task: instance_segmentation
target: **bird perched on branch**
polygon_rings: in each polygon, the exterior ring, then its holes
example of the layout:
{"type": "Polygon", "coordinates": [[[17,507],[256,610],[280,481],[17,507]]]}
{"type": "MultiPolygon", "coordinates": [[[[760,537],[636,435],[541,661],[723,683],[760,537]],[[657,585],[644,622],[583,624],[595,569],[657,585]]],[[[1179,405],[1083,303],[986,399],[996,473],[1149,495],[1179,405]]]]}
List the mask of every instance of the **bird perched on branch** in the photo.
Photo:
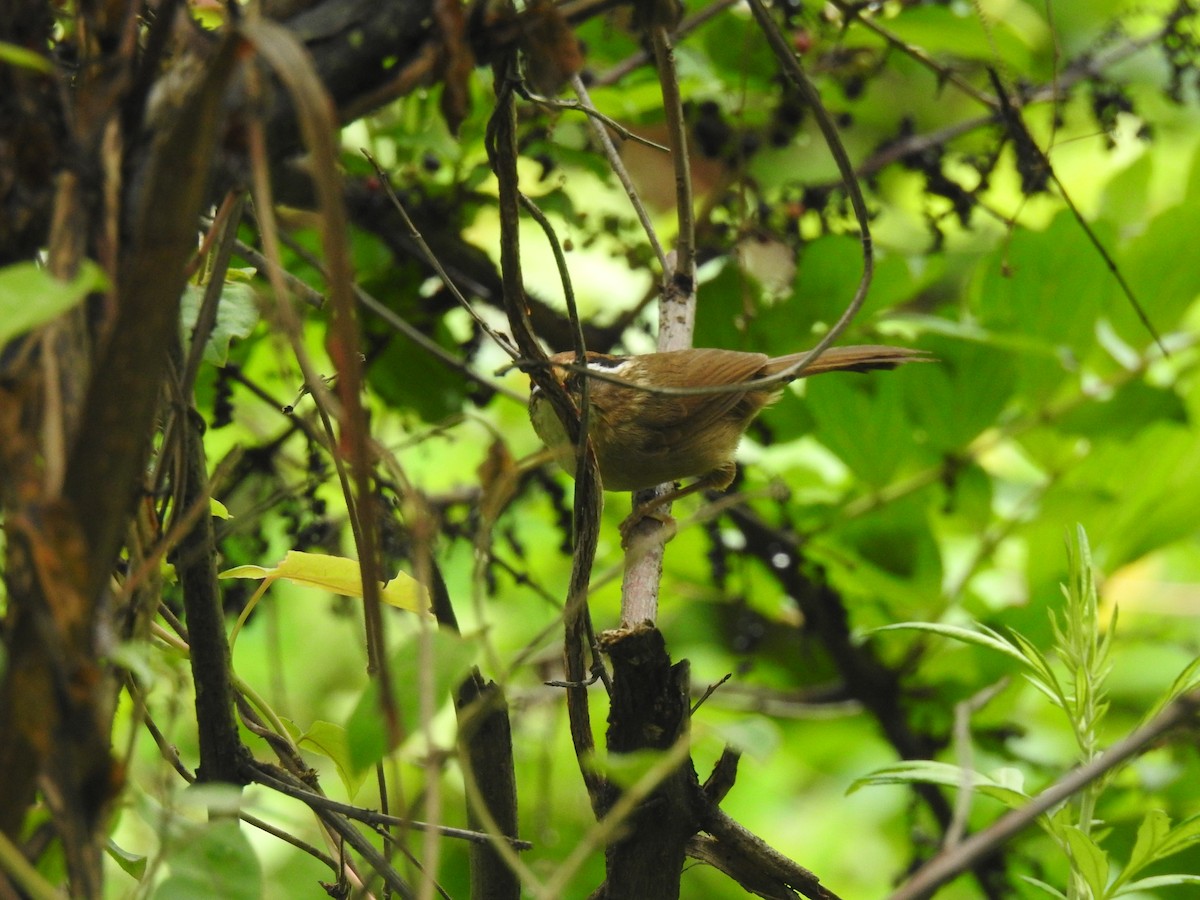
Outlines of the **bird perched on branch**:
{"type": "MultiPolygon", "coordinates": [[[[794,366],[807,354],[800,352],[772,358],[760,353],[703,348],[624,356],[588,352],[588,430],[605,490],[636,491],[689,478],[697,480],[661,496],[634,512],[623,528],[661,505],[702,489],[725,489],[736,473],[735,455],[740,439],[756,416],[781,395],[786,380],[770,386],[737,390],[731,387],[777,375],[794,366]],[[652,390],[645,390],[606,380],[611,378],[652,390]],[[684,394],[668,391],[682,388],[696,391],[684,394]]],[[[830,347],[794,377],[801,378],[828,372],[890,369],[908,362],[932,361],[924,351],[879,345],[830,347]]],[[[561,467],[574,477],[577,453],[544,393],[535,386],[529,397],[529,411],[533,427],[561,467]]],[[[576,353],[569,351],[550,356],[553,375],[580,408],[584,374],[575,367],[576,353]]]]}

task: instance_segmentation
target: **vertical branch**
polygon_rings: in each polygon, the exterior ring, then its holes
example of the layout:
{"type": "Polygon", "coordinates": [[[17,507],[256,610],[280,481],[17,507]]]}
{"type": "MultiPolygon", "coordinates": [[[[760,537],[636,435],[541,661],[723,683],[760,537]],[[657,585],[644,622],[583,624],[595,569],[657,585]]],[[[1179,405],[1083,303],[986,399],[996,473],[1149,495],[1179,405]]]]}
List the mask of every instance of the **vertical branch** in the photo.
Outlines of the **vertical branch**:
{"type": "MultiPolygon", "coordinates": [[[[605,808],[610,790],[605,780],[584,762],[594,749],[587,698],[589,678],[586,658],[591,630],[587,594],[599,533],[601,487],[594,454],[589,444],[577,468],[575,495],[575,550],[567,600],[564,611],[566,687],[571,734],[580,768],[594,810],[598,813],[605,808]]],[[[497,64],[497,106],[488,127],[488,154],[498,179],[502,282],[509,323],[521,355],[532,361],[546,359],[530,327],[520,263],[519,222],[520,195],[518,186],[515,100],[503,61],[497,64]]],[[[544,392],[573,442],[579,444],[580,431],[579,414],[567,394],[546,368],[531,367],[530,375],[544,392]]]]}
{"type": "MultiPolygon", "coordinates": [[[[659,309],[658,350],[684,349],[691,346],[695,319],[695,256],[693,204],[685,120],[668,29],[663,23],[649,27],[662,93],[675,174],[677,214],[679,226],[675,252],[668,258],[669,268],[663,272],[663,288],[659,309]]],[[[669,535],[663,522],[647,517],[630,529],[629,544],[633,551],[627,555],[622,585],[622,624],[628,626],[657,621],[657,605],[665,542],[669,535]]],[[[637,508],[658,493],[672,487],[667,485],[634,495],[632,507],[637,508]]],[[[668,505],[662,511],[669,514],[668,505]]]]}
{"type": "MultiPolygon", "coordinates": [[[[245,784],[245,765],[251,757],[240,738],[235,720],[230,654],[217,578],[215,537],[208,508],[210,498],[202,433],[195,416],[191,414],[190,397],[181,397],[176,417],[182,461],[180,469],[182,484],[178,486],[176,516],[196,507],[202,510],[183,536],[171,560],[179,574],[188,631],[190,665],[194,684],[200,762],[197,781],[245,784]]],[[[178,335],[171,345],[178,373],[184,369],[184,356],[178,335]]]]}
{"type": "MultiPolygon", "coordinates": [[[[683,298],[694,295],[695,257],[695,226],[693,206],[693,197],[685,120],[669,31],[665,25],[656,25],[650,30],[662,94],[670,145],[673,157],[676,192],[676,213],[679,227],[676,243],[676,259],[673,272],[664,272],[664,277],[683,298]]],[[[664,339],[660,331],[659,350],[681,349],[691,345],[691,322],[682,324],[677,337],[673,328],[669,336],[672,346],[664,346],[664,339]]]]}
{"type": "MultiPolygon", "coordinates": [[[[93,367],[75,441],[67,459],[61,495],[32,480],[20,497],[6,498],[8,608],[6,622],[11,653],[0,689],[0,761],[8,762],[32,749],[32,754],[4,771],[9,787],[0,794],[14,802],[0,819],[6,831],[26,813],[37,776],[63,846],[75,895],[100,896],[103,840],[108,810],[122,776],[110,758],[112,704],[98,655],[97,635],[109,626],[103,598],[130,522],[149,452],[168,346],[178,327],[178,304],[186,279],[185,264],[194,247],[195,221],[202,205],[211,152],[221,128],[224,88],[235,65],[236,35],[223,39],[195,79],[181,87],[176,115],[163,127],[145,155],[131,161],[139,169],[137,205],[130,201],[129,230],[117,270],[114,335],[93,367]]],[[[91,108],[85,117],[108,115],[91,108]]],[[[62,364],[81,365],[78,355],[62,364]]],[[[88,225],[79,225],[81,242],[88,225]]]]}
{"type": "MultiPolygon", "coordinates": [[[[666,523],[648,517],[632,527],[622,586],[622,628],[602,635],[603,645],[613,663],[613,694],[606,739],[610,753],[666,750],[677,741],[686,741],[690,720],[687,702],[689,671],[686,660],[673,665],[662,635],[655,626],[665,541],[670,535],[666,523]]],[[[606,883],[597,894],[615,897],[678,898],[688,842],[700,827],[700,791],[695,770],[685,751],[660,783],[630,811],[625,833],[610,839],[606,851],[606,883]]],[[[663,290],[660,302],[658,348],[663,351],[691,347],[696,302],[695,281],[694,221],[685,122],[669,35],[671,4],[661,4],[659,9],[644,9],[659,76],[674,166],[679,231],[675,249],[663,274],[663,290]]],[[[669,485],[633,495],[634,509],[658,491],[674,487],[669,485]]]]}
{"type": "MultiPolygon", "coordinates": [[[[458,688],[454,704],[461,720],[458,742],[464,768],[469,770],[479,794],[479,808],[473,803],[468,803],[468,824],[472,829],[489,831],[485,813],[498,832],[495,837],[514,837],[518,834],[517,799],[511,728],[507,705],[502,688],[494,682],[485,682],[476,668],[458,688]]],[[[496,845],[489,843],[470,845],[471,897],[495,900],[520,897],[520,881],[496,845]]]]}
{"type": "Polygon", "coordinates": [[[96,366],[80,426],[80,435],[68,462],[64,493],[76,508],[88,547],[87,596],[97,597],[109,579],[135,499],[133,490],[149,451],[148,435],[152,427],[171,334],[177,329],[179,300],[186,282],[185,262],[195,247],[195,223],[202,204],[211,154],[221,120],[220,101],[233,67],[237,38],[228,38],[209,63],[203,81],[188,98],[151,153],[136,222],[118,273],[118,310],[113,335],[96,366]]]}

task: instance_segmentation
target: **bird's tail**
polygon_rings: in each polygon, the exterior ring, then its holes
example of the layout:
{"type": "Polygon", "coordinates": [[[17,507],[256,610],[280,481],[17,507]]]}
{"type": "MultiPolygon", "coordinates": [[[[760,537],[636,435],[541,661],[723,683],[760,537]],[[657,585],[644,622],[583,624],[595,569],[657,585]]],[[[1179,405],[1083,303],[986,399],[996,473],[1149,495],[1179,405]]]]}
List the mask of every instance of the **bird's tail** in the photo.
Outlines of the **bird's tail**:
{"type": "MultiPolygon", "coordinates": [[[[863,372],[881,369],[891,369],[903,364],[913,362],[933,362],[937,360],[924,351],[907,348],[882,345],[853,345],[828,348],[816,359],[811,362],[797,377],[804,377],[834,371],[852,371],[863,372]]],[[[770,359],[761,374],[768,376],[779,373],[796,364],[805,356],[807,352],[800,352],[770,359]]]]}

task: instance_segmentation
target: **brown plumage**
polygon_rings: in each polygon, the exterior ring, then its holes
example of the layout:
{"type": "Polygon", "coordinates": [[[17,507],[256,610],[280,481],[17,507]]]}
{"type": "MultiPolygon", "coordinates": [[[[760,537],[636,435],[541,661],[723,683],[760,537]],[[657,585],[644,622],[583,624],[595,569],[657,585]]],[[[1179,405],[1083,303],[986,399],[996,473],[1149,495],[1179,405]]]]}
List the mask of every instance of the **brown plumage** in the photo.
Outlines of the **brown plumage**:
{"type": "MultiPolygon", "coordinates": [[[[756,415],[780,396],[783,388],[681,396],[645,392],[594,378],[589,383],[589,431],[605,490],[634,491],[695,476],[699,480],[657,501],[654,506],[703,488],[725,489],[736,473],[734,458],[740,438],[756,415]]],[[[588,367],[631,382],[649,386],[691,388],[730,385],[775,375],[802,359],[804,352],[772,358],[760,353],[700,348],[631,356],[613,356],[588,352],[588,367]]],[[[831,347],[805,369],[799,378],[832,371],[863,371],[889,369],[908,362],[931,360],[923,351],[879,345],[831,347]]],[[[531,424],[565,470],[574,475],[575,452],[549,403],[535,389],[530,397],[531,424]]],[[[554,368],[555,375],[579,403],[578,375],[565,368],[554,368]]],[[[575,361],[573,351],[551,355],[551,362],[567,366],[575,361]]]]}

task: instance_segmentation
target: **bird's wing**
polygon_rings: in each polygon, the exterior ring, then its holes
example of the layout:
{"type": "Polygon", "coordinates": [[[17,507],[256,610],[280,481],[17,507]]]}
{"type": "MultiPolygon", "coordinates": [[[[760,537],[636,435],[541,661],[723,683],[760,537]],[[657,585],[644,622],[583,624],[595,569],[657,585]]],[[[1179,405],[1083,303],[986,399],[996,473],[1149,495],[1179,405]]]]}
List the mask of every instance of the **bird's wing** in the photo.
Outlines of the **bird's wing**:
{"type": "MultiPolygon", "coordinates": [[[[760,373],[768,358],[763,354],[709,348],[680,352],[678,357],[671,352],[659,354],[654,382],[657,386],[674,387],[724,386],[749,380],[760,373]]],[[[679,396],[642,392],[642,420],[656,422],[663,446],[672,447],[686,433],[694,434],[725,417],[736,415],[735,410],[747,398],[745,393],[733,392],[679,396]]]]}

